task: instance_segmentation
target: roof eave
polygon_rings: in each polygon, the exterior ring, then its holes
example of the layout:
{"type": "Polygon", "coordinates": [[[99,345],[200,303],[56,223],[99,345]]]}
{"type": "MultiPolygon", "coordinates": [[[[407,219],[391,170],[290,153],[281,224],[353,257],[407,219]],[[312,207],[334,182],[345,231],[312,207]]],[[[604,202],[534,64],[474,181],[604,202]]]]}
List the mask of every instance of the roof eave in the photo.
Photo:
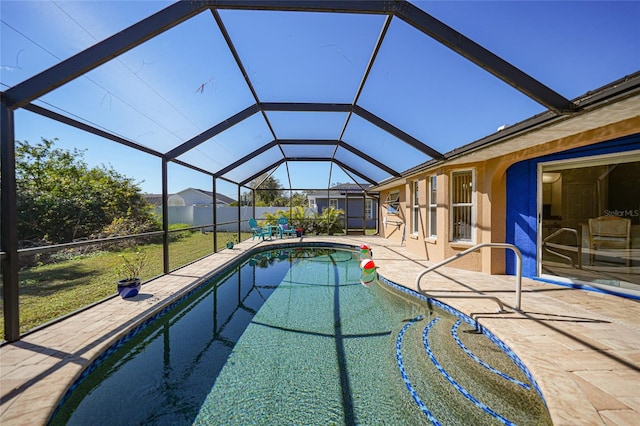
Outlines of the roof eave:
{"type": "Polygon", "coordinates": [[[404,184],[409,176],[427,172],[450,162],[455,159],[497,144],[501,144],[524,134],[534,132],[566,120],[570,120],[578,116],[631,97],[640,94],[640,71],[629,75],[600,88],[586,93],[578,97],[573,102],[580,107],[573,114],[559,115],[549,110],[531,117],[523,121],[507,127],[490,135],[445,153],[443,160],[431,160],[403,172],[401,177],[392,177],[369,189],[380,191],[404,184]]]}

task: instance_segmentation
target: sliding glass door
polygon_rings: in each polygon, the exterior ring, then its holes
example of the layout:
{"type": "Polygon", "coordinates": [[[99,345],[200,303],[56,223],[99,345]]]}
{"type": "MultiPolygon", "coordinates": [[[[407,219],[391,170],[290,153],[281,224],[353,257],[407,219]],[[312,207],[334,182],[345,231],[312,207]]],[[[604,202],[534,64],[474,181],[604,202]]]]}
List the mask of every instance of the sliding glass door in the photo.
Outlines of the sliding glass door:
{"type": "Polygon", "coordinates": [[[538,215],[538,263],[539,275],[555,277],[562,280],[608,286],[640,291],[640,152],[635,152],[622,155],[602,156],[544,163],[539,166],[538,215]]]}

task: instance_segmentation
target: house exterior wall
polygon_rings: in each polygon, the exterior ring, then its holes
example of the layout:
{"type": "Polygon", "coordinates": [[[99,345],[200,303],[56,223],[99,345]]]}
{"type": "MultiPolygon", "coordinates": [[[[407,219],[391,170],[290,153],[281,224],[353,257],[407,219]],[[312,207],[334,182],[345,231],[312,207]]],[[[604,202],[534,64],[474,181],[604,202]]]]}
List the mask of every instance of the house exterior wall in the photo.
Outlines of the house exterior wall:
{"type": "MultiPolygon", "coordinates": [[[[317,212],[320,213],[325,209],[329,207],[329,202],[327,198],[316,198],[314,207],[317,206],[317,212]]],[[[338,208],[344,210],[344,199],[340,200],[339,198],[338,200],[338,208]]]]}
{"type": "MultiPolygon", "coordinates": [[[[361,216],[364,211],[364,202],[362,196],[357,196],[349,197],[349,204],[347,210],[346,200],[345,198],[333,197],[331,198],[337,200],[338,208],[342,210],[349,216],[348,221],[348,228],[362,228],[363,222],[361,216]]],[[[369,198],[372,200],[372,213],[373,217],[365,220],[365,228],[370,229],[375,229],[377,221],[376,217],[377,207],[377,200],[369,198]]],[[[321,213],[325,208],[329,207],[329,198],[315,198],[315,203],[317,206],[317,212],[321,213]]]]}
{"type": "MultiPolygon", "coordinates": [[[[525,276],[534,276],[536,269],[537,162],[563,156],[574,156],[592,149],[592,153],[607,145],[608,152],[620,152],[622,146],[610,140],[640,133],[640,116],[588,131],[578,133],[488,160],[454,165],[443,165],[437,168],[406,177],[404,181],[380,191],[381,208],[379,221],[380,235],[400,243],[404,232],[406,246],[412,252],[434,262],[440,261],[455,255],[476,244],[509,242],[516,245],[523,253],[523,271],[525,276]],[[472,242],[451,242],[451,206],[450,181],[452,172],[457,170],[473,170],[475,183],[475,212],[472,242]],[[437,238],[432,238],[427,235],[428,213],[428,176],[437,175],[437,238]],[[412,234],[412,181],[419,180],[419,225],[417,234],[412,234]],[[385,200],[392,191],[400,191],[399,208],[397,214],[388,214],[385,200]]],[[[509,250],[484,248],[452,262],[449,266],[492,274],[515,273],[515,255],[509,250]]]]}
{"type": "MultiPolygon", "coordinates": [[[[530,277],[537,276],[537,237],[538,231],[537,178],[538,164],[544,162],[577,158],[636,150],[640,150],[640,134],[629,136],[584,147],[581,147],[524,160],[512,165],[507,171],[507,210],[506,223],[507,233],[506,240],[519,247],[523,255],[523,275],[530,277]]],[[[507,256],[507,273],[513,274],[515,270],[515,260],[514,256],[507,256]]]]}
{"type": "Polygon", "coordinates": [[[371,213],[372,213],[370,218],[365,218],[365,200],[361,197],[349,197],[347,209],[345,209],[345,213],[348,217],[348,228],[361,228],[372,229],[376,227],[377,219],[376,221],[377,203],[375,199],[371,199],[372,207],[371,213]]]}

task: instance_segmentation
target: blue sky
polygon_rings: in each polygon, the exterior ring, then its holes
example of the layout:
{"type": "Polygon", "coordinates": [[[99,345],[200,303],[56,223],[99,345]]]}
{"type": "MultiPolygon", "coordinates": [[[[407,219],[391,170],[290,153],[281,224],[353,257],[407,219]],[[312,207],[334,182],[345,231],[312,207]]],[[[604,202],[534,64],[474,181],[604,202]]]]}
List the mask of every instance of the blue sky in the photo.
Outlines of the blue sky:
{"type": "MultiPolygon", "coordinates": [[[[167,151],[255,103],[210,13],[205,12],[42,97],[35,104],[63,113],[162,152],[167,151]]],[[[640,70],[640,2],[556,1],[470,1],[437,2],[414,2],[419,7],[570,99],[640,70]]],[[[514,124],[546,109],[395,17],[357,104],[442,153],[494,133],[502,124],[514,124]]],[[[260,101],[352,103],[385,18],[380,16],[313,13],[225,11],[219,13],[236,47],[260,101]]],[[[1,1],[0,6],[0,86],[3,91],[171,4],[160,1],[1,1]]],[[[426,155],[403,144],[356,115],[342,132],[347,114],[266,112],[277,138],[341,139],[400,172],[430,159],[426,155]]],[[[16,112],[16,139],[37,142],[42,138],[58,138],[60,147],[85,149],[87,163],[112,165],[116,170],[140,181],[144,192],[160,193],[160,160],[21,110],[16,112]]],[[[274,139],[260,113],[179,158],[201,168],[216,171],[274,139]]],[[[326,163],[290,162],[288,166],[294,188],[321,188],[333,183],[360,179],[326,163]]],[[[188,187],[211,188],[211,178],[176,165],[169,166],[169,191],[175,192],[188,187]]],[[[327,155],[325,147],[305,148],[285,146],[286,155],[327,155]]],[[[256,159],[228,175],[238,180],[259,169],[262,159],[256,159]]],[[[356,168],[365,166],[362,160],[345,150],[338,150],[335,157],[356,168]]],[[[217,190],[235,198],[238,190],[232,185],[221,182],[217,190]]],[[[287,168],[284,164],[273,175],[289,187],[287,168]]],[[[374,167],[367,171],[377,180],[387,177],[387,173],[374,167]]],[[[272,162],[282,155],[277,149],[265,154],[272,162]]]]}

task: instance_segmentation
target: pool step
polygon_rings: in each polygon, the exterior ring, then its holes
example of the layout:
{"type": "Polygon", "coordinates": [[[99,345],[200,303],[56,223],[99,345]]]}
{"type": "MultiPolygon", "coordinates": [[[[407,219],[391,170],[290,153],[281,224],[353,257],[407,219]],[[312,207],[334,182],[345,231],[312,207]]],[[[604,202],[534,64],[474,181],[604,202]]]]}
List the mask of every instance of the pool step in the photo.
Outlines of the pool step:
{"type": "Polygon", "coordinates": [[[546,407],[519,366],[486,336],[469,325],[446,316],[442,317],[431,314],[426,317],[417,317],[403,326],[403,333],[396,346],[404,381],[416,404],[416,408],[423,412],[433,424],[551,424],[546,407]]]}

